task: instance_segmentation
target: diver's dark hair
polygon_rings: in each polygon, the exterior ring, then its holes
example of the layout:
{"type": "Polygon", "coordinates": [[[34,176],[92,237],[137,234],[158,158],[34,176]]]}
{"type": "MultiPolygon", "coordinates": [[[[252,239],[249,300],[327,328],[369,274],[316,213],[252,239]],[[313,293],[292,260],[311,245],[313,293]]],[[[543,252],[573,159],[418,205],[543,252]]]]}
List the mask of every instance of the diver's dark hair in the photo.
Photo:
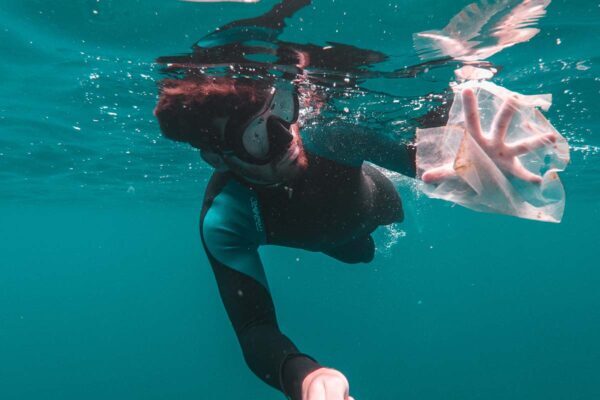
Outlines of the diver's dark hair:
{"type": "Polygon", "coordinates": [[[219,140],[219,132],[213,124],[215,118],[250,116],[260,110],[267,98],[270,85],[266,82],[247,78],[237,78],[218,76],[195,76],[182,79],[164,79],[159,85],[160,95],[159,100],[154,110],[154,114],[157,118],[162,132],[167,138],[177,141],[188,143],[194,147],[201,149],[208,150],[219,140]]]}

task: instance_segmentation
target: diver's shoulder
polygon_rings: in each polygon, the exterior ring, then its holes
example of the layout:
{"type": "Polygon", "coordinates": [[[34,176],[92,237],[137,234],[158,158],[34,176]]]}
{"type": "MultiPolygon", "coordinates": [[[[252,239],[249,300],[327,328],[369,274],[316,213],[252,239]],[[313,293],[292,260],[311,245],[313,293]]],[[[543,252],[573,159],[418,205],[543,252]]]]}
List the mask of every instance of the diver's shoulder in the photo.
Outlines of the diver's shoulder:
{"type": "Polygon", "coordinates": [[[219,235],[226,234],[231,238],[244,238],[261,244],[264,240],[265,232],[264,224],[261,216],[258,197],[254,191],[231,177],[224,179],[219,177],[208,184],[201,221],[201,228],[204,235],[219,235]]]}
{"type": "Polygon", "coordinates": [[[209,207],[215,197],[217,197],[222,191],[230,182],[232,179],[231,174],[227,172],[214,171],[211,176],[209,180],[205,189],[204,198],[204,203],[206,207],[208,202],[209,207]]]}
{"type": "MultiPolygon", "coordinates": [[[[221,209],[226,210],[232,208],[242,208],[248,204],[248,199],[251,195],[249,189],[240,184],[230,173],[214,172],[209,181],[205,190],[203,205],[203,210],[202,214],[206,214],[210,210],[221,209]]],[[[227,214],[231,214],[229,211],[227,214]]]]}

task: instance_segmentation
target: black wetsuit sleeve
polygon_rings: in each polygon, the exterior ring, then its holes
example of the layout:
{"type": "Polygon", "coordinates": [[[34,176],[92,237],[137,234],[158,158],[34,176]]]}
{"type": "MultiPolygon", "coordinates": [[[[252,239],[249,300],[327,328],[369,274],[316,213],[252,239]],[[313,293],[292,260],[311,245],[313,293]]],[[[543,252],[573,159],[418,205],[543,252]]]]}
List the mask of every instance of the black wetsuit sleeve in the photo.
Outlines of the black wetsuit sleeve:
{"type": "MultiPolygon", "coordinates": [[[[357,153],[365,160],[371,162],[382,167],[402,174],[412,178],[416,177],[416,154],[417,148],[413,141],[404,141],[392,140],[387,136],[371,132],[366,129],[357,134],[355,146],[362,150],[357,153]]],[[[421,117],[416,119],[419,128],[423,129],[445,125],[447,122],[449,109],[451,105],[452,101],[447,101],[446,103],[433,109],[421,117]]]]}
{"type": "Polygon", "coordinates": [[[301,382],[311,372],[322,366],[309,356],[300,352],[291,340],[281,332],[278,325],[274,306],[258,251],[260,241],[257,237],[260,225],[253,219],[248,193],[239,188],[225,188],[220,195],[211,197],[207,189],[207,198],[201,218],[201,236],[203,245],[215,276],[221,298],[238,339],[247,365],[261,380],[295,400],[301,400],[301,382]]]}
{"type": "Polygon", "coordinates": [[[397,140],[376,130],[349,124],[339,123],[335,126],[329,127],[325,135],[315,129],[303,133],[304,146],[314,154],[345,165],[359,167],[363,162],[367,161],[382,167],[410,177],[415,177],[416,173],[415,161],[416,157],[416,149],[412,143],[397,140]]]}
{"type": "Polygon", "coordinates": [[[224,265],[213,258],[207,251],[218,286],[220,295],[241,346],[246,363],[255,374],[266,383],[281,391],[294,400],[301,400],[301,384],[304,377],[313,371],[321,367],[316,361],[307,355],[300,353],[291,340],[280,331],[276,318],[275,310],[271,297],[266,288],[250,277],[224,265]]]}
{"type": "MultiPolygon", "coordinates": [[[[308,150],[322,157],[347,165],[358,166],[367,161],[379,166],[412,178],[416,177],[416,147],[413,140],[399,140],[378,130],[351,124],[338,123],[329,128],[325,135],[318,131],[311,131],[303,133],[303,139],[308,150]]],[[[449,98],[443,105],[437,107],[415,120],[418,127],[422,129],[446,125],[449,111],[452,102],[449,98]]]]}

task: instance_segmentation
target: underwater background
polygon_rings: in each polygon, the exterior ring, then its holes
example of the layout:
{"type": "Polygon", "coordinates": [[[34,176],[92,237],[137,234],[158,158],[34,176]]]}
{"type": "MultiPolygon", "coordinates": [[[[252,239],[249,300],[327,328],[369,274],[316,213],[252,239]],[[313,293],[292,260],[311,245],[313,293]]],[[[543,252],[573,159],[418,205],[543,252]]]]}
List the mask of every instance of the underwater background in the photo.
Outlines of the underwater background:
{"type": "MultiPolygon", "coordinates": [[[[160,0],[3,0],[0,9],[0,340],[0,398],[8,400],[53,399],[279,399],[283,396],[257,379],[246,366],[219,297],[215,281],[200,242],[198,227],[201,198],[211,171],[192,148],[163,139],[152,114],[160,75],[156,57],[188,52],[192,43],[230,21],[261,15],[276,3],[268,0],[255,4],[199,4],[160,0]]],[[[530,41],[504,50],[489,60],[503,68],[493,82],[525,94],[552,93],[554,102],[546,116],[571,144],[571,163],[561,175],[567,195],[565,216],[559,225],[470,211],[420,194],[409,179],[394,177],[404,200],[406,222],[376,231],[377,255],[371,264],[346,265],[324,256],[295,249],[265,247],[261,251],[282,330],[303,350],[327,366],[343,371],[357,400],[379,399],[600,400],[600,147],[599,78],[600,3],[592,0],[553,0],[539,26],[541,32],[530,41]]],[[[290,19],[281,39],[301,43],[340,42],[383,52],[390,58],[378,68],[390,70],[419,62],[412,45],[412,33],[441,28],[470,1],[317,0],[290,19]]],[[[445,89],[452,78],[452,68],[435,70],[412,79],[372,80],[366,86],[406,99],[445,89]]]]}

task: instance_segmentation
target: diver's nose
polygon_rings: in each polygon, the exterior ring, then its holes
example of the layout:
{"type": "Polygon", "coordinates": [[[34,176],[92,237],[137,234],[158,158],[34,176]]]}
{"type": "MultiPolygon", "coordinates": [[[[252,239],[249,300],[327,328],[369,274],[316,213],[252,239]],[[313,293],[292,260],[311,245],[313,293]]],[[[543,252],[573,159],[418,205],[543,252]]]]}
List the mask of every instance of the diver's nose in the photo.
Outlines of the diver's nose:
{"type": "Polygon", "coordinates": [[[269,133],[269,137],[270,141],[274,147],[282,148],[287,150],[287,149],[293,140],[293,135],[290,130],[290,124],[276,117],[270,117],[267,123],[267,128],[269,133]]]}

